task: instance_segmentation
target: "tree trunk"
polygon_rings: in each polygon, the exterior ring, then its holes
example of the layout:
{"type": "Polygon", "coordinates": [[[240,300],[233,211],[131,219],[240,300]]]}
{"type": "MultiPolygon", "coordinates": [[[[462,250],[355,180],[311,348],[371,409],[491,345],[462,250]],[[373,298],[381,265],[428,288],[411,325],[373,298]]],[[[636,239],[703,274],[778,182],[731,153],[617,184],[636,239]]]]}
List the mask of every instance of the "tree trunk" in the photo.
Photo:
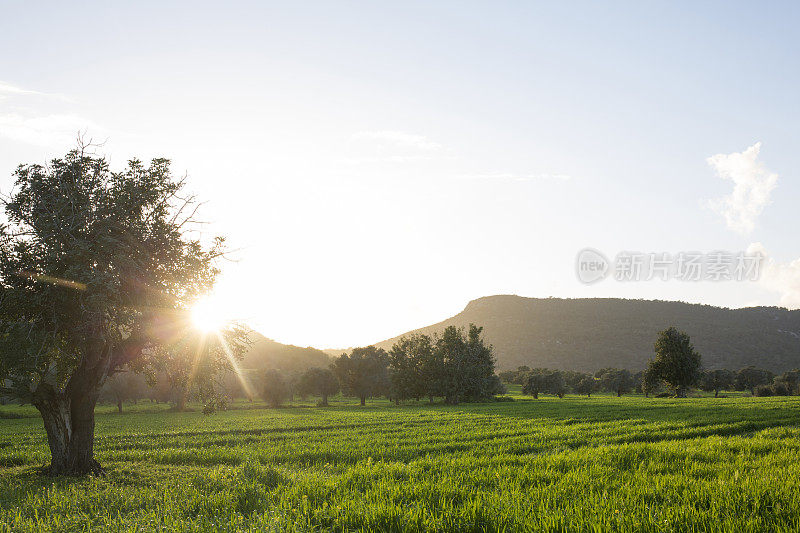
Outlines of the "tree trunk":
{"type": "Polygon", "coordinates": [[[181,393],[177,396],[176,409],[177,411],[181,412],[185,411],[186,407],[186,394],[182,393],[181,393]]]}
{"type": "Polygon", "coordinates": [[[622,396],[622,394],[621,390],[617,390],[617,396],[620,397],[622,396]]]}
{"type": "Polygon", "coordinates": [[[361,396],[360,399],[360,404],[361,406],[365,406],[365,401],[366,397],[365,396],[361,396]]]}
{"type": "Polygon", "coordinates": [[[88,474],[101,475],[103,471],[93,454],[94,430],[94,410],[99,392],[98,390],[71,400],[66,394],[55,391],[52,387],[42,385],[33,404],[42,415],[51,453],[51,464],[47,472],[54,476],[66,475],[81,476],[88,474]]]}
{"type": "Polygon", "coordinates": [[[328,406],[328,396],[327,394],[323,394],[322,396],[322,400],[320,404],[322,406],[328,406]]]}
{"type": "Polygon", "coordinates": [[[120,399],[117,400],[118,413],[121,414],[123,413],[123,401],[120,399]]]}
{"type": "Polygon", "coordinates": [[[719,392],[719,390],[715,390],[715,398],[718,398],[719,392]]]}
{"type": "Polygon", "coordinates": [[[434,403],[434,397],[433,395],[429,395],[429,403],[432,404],[434,403]]]}
{"type": "Polygon", "coordinates": [[[399,398],[397,397],[393,400],[395,401],[395,405],[398,406],[399,406],[399,398]]]}

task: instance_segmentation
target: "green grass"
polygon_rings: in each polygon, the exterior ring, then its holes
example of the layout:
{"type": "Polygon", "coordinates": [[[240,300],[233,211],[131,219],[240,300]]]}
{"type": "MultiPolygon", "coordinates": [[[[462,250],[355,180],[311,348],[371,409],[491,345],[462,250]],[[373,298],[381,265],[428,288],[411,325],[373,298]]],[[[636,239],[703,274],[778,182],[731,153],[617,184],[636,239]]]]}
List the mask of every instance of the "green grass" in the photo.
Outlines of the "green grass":
{"type": "Polygon", "coordinates": [[[384,400],[363,408],[342,401],[330,408],[238,409],[206,416],[199,412],[177,413],[145,402],[118,416],[109,405],[98,408],[96,453],[109,472],[104,478],[52,479],[40,476],[36,469],[49,461],[41,423],[28,408],[2,406],[0,412],[23,417],[0,419],[0,531],[304,531],[308,530],[373,531],[800,531],[800,398],[751,398],[747,397],[668,399],[598,396],[590,399],[573,397],[455,406],[418,404],[394,407],[384,400]]]}

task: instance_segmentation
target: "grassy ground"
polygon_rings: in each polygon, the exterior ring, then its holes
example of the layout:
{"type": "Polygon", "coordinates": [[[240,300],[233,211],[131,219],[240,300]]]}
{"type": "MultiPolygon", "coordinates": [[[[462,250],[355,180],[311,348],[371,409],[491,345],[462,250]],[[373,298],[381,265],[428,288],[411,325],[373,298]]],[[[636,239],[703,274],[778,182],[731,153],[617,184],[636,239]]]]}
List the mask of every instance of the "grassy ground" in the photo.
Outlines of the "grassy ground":
{"type": "Polygon", "coordinates": [[[103,478],[53,480],[36,474],[36,468],[49,461],[41,423],[28,408],[0,407],[1,415],[22,417],[0,419],[0,531],[235,531],[262,530],[571,531],[799,531],[800,522],[800,398],[729,398],[653,399],[602,396],[554,398],[451,407],[425,404],[394,407],[383,401],[363,408],[341,403],[330,408],[238,409],[207,416],[199,412],[175,413],[156,405],[140,404],[127,414],[117,415],[110,406],[98,409],[96,454],[110,473],[103,478]]]}

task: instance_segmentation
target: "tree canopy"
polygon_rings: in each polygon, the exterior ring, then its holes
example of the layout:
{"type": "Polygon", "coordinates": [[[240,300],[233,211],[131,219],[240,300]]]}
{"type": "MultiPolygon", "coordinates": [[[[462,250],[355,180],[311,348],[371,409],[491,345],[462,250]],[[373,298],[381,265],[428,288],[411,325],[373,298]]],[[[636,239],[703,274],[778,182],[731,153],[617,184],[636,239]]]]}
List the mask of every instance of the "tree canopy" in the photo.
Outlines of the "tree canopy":
{"type": "Polygon", "coordinates": [[[104,158],[89,153],[84,145],[47,165],[20,165],[14,174],[15,188],[3,200],[7,222],[0,227],[0,378],[3,393],[33,404],[43,417],[52,455],[51,474],[101,472],[93,456],[94,408],[105,378],[127,368],[140,370],[157,362],[163,353],[194,334],[186,311],[199,296],[211,288],[219,271],[215,260],[224,252],[222,238],[204,245],[192,230],[197,204],[193,196],[183,193],[184,179],[173,179],[168,159],[154,159],[147,165],[134,158],[120,171],[113,172],[104,158]]]}

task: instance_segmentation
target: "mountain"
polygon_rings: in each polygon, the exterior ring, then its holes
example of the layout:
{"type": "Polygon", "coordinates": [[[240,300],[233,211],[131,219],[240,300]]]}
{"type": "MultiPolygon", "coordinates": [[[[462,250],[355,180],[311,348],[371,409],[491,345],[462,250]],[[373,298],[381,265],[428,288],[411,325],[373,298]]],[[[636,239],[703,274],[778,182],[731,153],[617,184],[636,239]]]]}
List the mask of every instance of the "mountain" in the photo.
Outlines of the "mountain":
{"type": "MultiPolygon", "coordinates": [[[[616,299],[590,299],[528,298],[511,295],[497,295],[472,300],[461,313],[439,323],[413,331],[431,334],[451,325],[462,327],[472,323],[483,326],[486,340],[494,346],[499,370],[512,369],[522,365],[584,371],[595,371],[606,366],[642,370],[653,353],[653,346],[659,331],[673,325],[690,335],[696,349],[701,353],[704,366],[710,369],[723,368],[738,369],[750,364],[777,372],[800,367],[800,311],[774,307],[759,307],[732,309],[680,302],[616,299]]],[[[399,336],[376,344],[388,350],[399,336]]]]}
{"type": "Polygon", "coordinates": [[[278,369],[288,372],[301,372],[314,367],[327,368],[331,361],[330,357],[322,351],[311,347],[300,347],[282,344],[256,333],[251,333],[251,339],[252,343],[244,356],[240,366],[244,369],[251,370],[278,369]]]}

